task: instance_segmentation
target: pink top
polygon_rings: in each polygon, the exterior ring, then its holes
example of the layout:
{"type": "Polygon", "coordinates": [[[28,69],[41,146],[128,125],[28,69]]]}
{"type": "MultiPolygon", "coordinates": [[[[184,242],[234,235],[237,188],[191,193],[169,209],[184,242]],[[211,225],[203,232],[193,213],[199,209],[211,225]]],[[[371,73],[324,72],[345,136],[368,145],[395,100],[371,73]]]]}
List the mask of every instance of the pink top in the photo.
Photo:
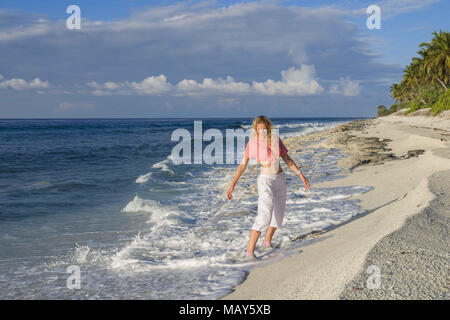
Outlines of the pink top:
{"type": "Polygon", "coordinates": [[[276,161],[281,157],[287,154],[288,150],[278,136],[278,141],[274,140],[268,148],[267,144],[266,139],[267,138],[260,136],[260,140],[255,134],[249,141],[246,147],[245,152],[245,157],[257,159],[258,162],[263,162],[268,161],[272,162],[276,161]]]}

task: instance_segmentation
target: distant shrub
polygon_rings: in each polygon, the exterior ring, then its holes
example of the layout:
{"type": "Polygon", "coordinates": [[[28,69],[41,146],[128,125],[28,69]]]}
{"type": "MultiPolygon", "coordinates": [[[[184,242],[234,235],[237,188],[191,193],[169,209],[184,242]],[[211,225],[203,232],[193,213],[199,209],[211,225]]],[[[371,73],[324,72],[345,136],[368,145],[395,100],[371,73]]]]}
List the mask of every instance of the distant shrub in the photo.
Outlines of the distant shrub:
{"type": "Polygon", "coordinates": [[[441,94],[438,100],[432,105],[431,110],[433,113],[435,115],[442,111],[446,110],[450,110],[450,89],[449,89],[442,94],[441,94]]]}
{"type": "Polygon", "coordinates": [[[399,110],[398,108],[398,104],[393,104],[389,109],[389,110],[391,113],[395,112],[399,110]]]}
{"type": "Polygon", "coordinates": [[[398,110],[405,109],[405,108],[409,108],[409,103],[407,102],[403,102],[398,105],[398,110]]]}
{"type": "MultiPolygon", "coordinates": [[[[400,103],[397,103],[392,106],[391,107],[391,108],[395,108],[396,109],[395,112],[399,111],[403,109],[406,109],[410,107],[410,103],[408,102],[404,102],[400,103]]],[[[405,114],[409,111],[405,111],[401,114],[405,114]]]]}
{"type": "Polygon", "coordinates": [[[441,87],[436,88],[434,87],[428,87],[422,91],[419,97],[419,101],[420,100],[426,105],[423,107],[427,108],[430,107],[436,103],[444,92],[444,89],[441,87]]]}
{"type": "Polygon", "coordinates": [[[426,107],[418,98],[414,98],[409,104],[409,110],[406,111],[405,114],[409,113],[414,112],[422,108],[426,107]]]}
{"type": "Polygon", "coordinates": [[[377,116],[384,116],[389,114],[390,113],[388,109],[383,105],[381,105],[377,107],[378,111],[377,112],[377,116]]]}
{"type": "Polygon", "coordinates": [[[398,111],[403,108],[409,107],[409,104],[407,103],[399,103],[401,104],[393,103],[387,110],[386,106],[382,105],[378,106],[377,109],[378,109],[377,116],[385,116],[398,111]]]}

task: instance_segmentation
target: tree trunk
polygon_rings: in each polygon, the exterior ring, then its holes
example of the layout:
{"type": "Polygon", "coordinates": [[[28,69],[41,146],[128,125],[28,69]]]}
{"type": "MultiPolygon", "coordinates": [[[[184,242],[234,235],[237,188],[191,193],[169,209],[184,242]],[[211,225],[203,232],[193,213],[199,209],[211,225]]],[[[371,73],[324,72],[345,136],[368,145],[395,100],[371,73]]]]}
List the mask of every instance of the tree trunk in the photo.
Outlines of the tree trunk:
{"type": "Polygon", "coordinates": [[[448,90],[448,89],[442,81],[435,75],[433,75],[435,79],[437,79],[441,85],[446,89],[444,90],[448,90]]]}

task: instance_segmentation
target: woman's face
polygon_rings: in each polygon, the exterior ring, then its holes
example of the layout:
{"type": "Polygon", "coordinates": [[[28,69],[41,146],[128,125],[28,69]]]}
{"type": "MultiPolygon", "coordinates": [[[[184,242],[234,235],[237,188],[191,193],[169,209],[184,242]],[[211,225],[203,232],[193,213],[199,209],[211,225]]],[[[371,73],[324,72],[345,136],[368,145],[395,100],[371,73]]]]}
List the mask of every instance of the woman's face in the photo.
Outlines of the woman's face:
{"type": "Polygon", "coordinates": [[[267,130],[266,126],[264,122],[262,122],[258,124],[257,127],[258,134],[262,135],[266,135],[267,134],[267,130]]]}

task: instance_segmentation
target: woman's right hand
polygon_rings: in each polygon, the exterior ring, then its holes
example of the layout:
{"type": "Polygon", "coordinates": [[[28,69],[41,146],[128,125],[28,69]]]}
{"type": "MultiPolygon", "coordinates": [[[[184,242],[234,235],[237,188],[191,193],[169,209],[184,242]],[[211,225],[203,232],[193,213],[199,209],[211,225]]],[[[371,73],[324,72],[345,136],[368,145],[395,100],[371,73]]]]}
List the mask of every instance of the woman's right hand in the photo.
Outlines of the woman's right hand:
{"type": "Polygon", "coordinates": [[[234,189],[234,185],[231,185],[229,189],[228,188],[227,196],[230,201],[232,198],[232,193],[234,189]]]}

